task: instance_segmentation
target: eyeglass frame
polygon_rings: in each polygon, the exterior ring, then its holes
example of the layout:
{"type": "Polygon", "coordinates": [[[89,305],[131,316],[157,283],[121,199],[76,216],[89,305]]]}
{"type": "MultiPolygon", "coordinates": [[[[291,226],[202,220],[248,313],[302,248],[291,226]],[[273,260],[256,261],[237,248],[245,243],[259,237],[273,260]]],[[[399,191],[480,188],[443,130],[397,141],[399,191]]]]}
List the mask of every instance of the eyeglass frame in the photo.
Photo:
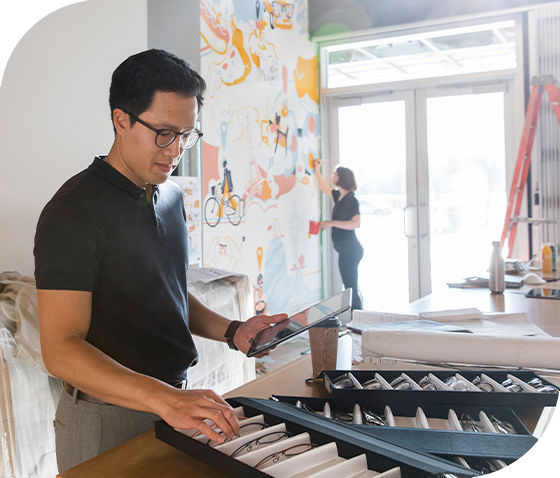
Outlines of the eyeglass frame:
{"type": "MultiPolygon", "coordinates": [[[[254,426],[259,426],[261,427],[259,431],[269,428],[269,425],[263,422],[249,422],[251,423],[247,423],[240,425],[239,430],[240,430],[247,427],[254,426]]],[[[238,436],[231,439],[226,438],[225,442],[231,441],[236,438],[240,437],[242,435],[238,435],[238,436]]],[[[207,446],[211,441],[215,441],[211,439],[208,439],[207,444],[206,442],[207,446]]],[[[220,431],[219,434],[223,434],[223,431],[220,431]]]]}
{"type": "Polygon", "coordinates": [[[239,447],[230,454],[231,457],[235,457],[245,449],[249,452],[253,449],[253,444],[258,445],[273,443],[277,442],[283,438],[288,438],[292,436],[292,433],[288,431],[277,431],[275,432],[271,432],[254,439],[248,441],[239,447]],[[262,443],[258,441],[272,435],[281,435],[277,439],[271,441],[262,443]]]}
{"type": "Polygon", "coordinates": [[[256,469],[272,459],[274,464],[279,462],[281,455],[284,455],[286,459],[292,456],[296,456],[307,452],[319,446],[318,444],[312,443],[299,443],[301,444],[294,445],[285,449],[268,455],[259,461],[254,467],[256,469]],[[295,448],[302,447],[304,446],[309,447],[309,449],[300,452],[287,454],[286,452],[295,448]]]}
{"type": "Polygon", "coordinates": [[[163,149],[169,146],[174,142],[177,137],[184,138],[186,134],[196,133],[198,137],[194,143],[190,146],[186,147],[181,144],[181,138],[179,141],[179,145],[183,150],[189,149],[196,145],[197,143],[203,135],[201,131],[196,128],[183,132],[178,132],[173,130],[169,128],[158,129],[152,126],[135,115],[121,108],[120,109],[124,112],[130,117],[157,134],[154,141],[157,147],[163,149]],[[158,137],[165,132],[170,132],[174,135],[172,140],[164,146],[160,146],[157,141],[158,137]]]}
{"type": "Polygon", "coordinates": [[[294,5],[290,3],[283,4],[276,0],[274,0],[270,2],[275,15],[277,17],[283,14],[287,19],[291,19],[293,15],[294,11],[294,5]],[[279,9],[280,13],[276,12],[277,7],[279,9]]]}

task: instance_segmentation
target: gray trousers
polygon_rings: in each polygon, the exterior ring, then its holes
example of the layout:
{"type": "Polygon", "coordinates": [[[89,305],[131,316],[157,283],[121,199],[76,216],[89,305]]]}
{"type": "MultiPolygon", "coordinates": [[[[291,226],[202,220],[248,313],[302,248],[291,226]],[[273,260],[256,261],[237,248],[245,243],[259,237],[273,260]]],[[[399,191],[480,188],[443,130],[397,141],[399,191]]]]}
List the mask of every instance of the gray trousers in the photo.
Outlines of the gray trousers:
{"type": "Polygon", "coordinates": [[[63,472],[153,428],[154,422],[160,419],[157,415],[146,412],[137,411],[113,405],[92,403],[76,399],[63,389],[56,413],[55,422],[56,453],[59,473],[63,472]]]}

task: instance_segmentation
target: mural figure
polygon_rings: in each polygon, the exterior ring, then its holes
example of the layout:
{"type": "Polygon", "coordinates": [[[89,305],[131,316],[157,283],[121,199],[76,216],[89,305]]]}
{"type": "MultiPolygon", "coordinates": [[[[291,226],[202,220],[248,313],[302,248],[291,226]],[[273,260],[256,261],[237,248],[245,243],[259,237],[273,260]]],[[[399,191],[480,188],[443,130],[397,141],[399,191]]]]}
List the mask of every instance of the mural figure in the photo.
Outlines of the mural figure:
{"type": "Polygon", "coordinates": [[[231,172],[227,167],[227,161],[224,159],[223,163],[224,173],[223,181],[211,186],[211,190],[212,196],[206,200],[204,208],[204,217],[206,224],[212,227],[217,226],[221,218],[225,215],[231,224],[235,226],[239,225],[244,215],[244,202],[237,194],[232,194],[233,190],[233,183],[231,177],[231,172]],[[218,193],[221,185],[221,195],[218,193]]]}
{"type": "Polygon", "coordinates": [[[232,19],[231,24],[233,33],[230,47],[221,62],[210,64],[210,80],[208,83],[208,96],[213,97],[222,84],[232,87],[243,82],[249,74],[251,70],[251,59],[245,48],[243,33],[235,24],[232,19]]]}
{"type": "Polygon", "coordinates": [[[281,147],[284,147],[287,155],[287,138],[289,127],[286,128],[286,131],[281,131],[279,127],[281,120],[281,115],[276,114],[274,123],[269,119],[270,129],[273,133],[276,133],[275,148],[274,153],[278,152],[277,151],[278,145],[280,142],[281,147]],[[282,139],[280,138],[282,135],[282,139]]]}
{"type": "Polygon", "coordinates": [[[255,315],[269,315],[267,307],[268,298],[264,291],[263,276],[260,272],[257,278],[257,285],[255,288],[254,296],[255,306],[255,315]]]}
{"type": "Polygon", "coordinates": [[[226,236],[223,240],[219,237],[214,238],[208,249],[208,253],[205,258],[204,265],[206,267],[212,267],[233,272],[239,272],[238,266],[242,259],[242,254],[236,243],[230,236],[226,236]]]}
{"type": "Polygon", "coordinates": [[[265,0],[265,10],[269,15],[271,28],[273,29],[277,27],[281,29],[292,29],[292,18],[294,10],[294,4],[286,2],[283,0],[265,0]]]}
{"type": "MultiPolygon", "coordinates": [[[[222,202],[225,202],[225,197],[227,194],[230,199],[232,197],[231,192],[233,192],[233,183],[231,177],[231,171],[227,169],[227,160],[224,159],[223,164],[224,172],[224,176],[221,189],[223,195],[222,202]]],[[[234,203],[232,207],[237,207],[234,203]]]]}

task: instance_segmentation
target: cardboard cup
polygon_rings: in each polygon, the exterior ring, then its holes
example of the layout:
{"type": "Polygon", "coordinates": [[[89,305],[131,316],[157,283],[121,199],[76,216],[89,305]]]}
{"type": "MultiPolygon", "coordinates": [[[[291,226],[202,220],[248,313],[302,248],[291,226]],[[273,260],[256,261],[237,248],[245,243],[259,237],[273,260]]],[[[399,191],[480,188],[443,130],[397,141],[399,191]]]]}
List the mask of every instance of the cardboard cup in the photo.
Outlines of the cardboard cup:
{"type": "Polygon", "coordinates": [[[310,220],[309,223],[309,234],[317,235],[319,232],[320,224],[322,224],[318,221],[314,221],[310,220]]]}
{"type": "Polygon", "coordinates": [[[330,319],[316,326],[309,329],[310,344],[312,364],[313,376],[318,377],[323,370],[332,370],[336,369],[338,348],[339,328],[342,323],[336,318],[330,319]]]}

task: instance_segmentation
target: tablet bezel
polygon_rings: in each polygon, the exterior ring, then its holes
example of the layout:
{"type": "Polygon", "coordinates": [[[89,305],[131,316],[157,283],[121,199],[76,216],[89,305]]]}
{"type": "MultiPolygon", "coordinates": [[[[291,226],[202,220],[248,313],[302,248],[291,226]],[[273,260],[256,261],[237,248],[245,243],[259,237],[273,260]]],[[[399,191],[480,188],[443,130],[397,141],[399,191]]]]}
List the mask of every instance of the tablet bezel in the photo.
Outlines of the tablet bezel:
{"type": "MultiPolygon", "coordinates": [[[[347,311],[351,308],[352,293],[352,289],[350,288],[312,305],[289,317],[290,322],[294,316],[301,314],[310,309],[319,305],[324,302],[331,301],[334,297],[348,295],[348,304],[341,308],[326,315],[322,318],[310,324],[303,326],[299,329],[287,335],[263,345],[255,349],[253,347],[254,339],[247,354],[247,357],[252,357],[259,354],[288,340],[311,328],[320,324],[327,320],[331,319],[347,311]]],[[[341,298],[342,303],[343,298],[341,298]]]]}

